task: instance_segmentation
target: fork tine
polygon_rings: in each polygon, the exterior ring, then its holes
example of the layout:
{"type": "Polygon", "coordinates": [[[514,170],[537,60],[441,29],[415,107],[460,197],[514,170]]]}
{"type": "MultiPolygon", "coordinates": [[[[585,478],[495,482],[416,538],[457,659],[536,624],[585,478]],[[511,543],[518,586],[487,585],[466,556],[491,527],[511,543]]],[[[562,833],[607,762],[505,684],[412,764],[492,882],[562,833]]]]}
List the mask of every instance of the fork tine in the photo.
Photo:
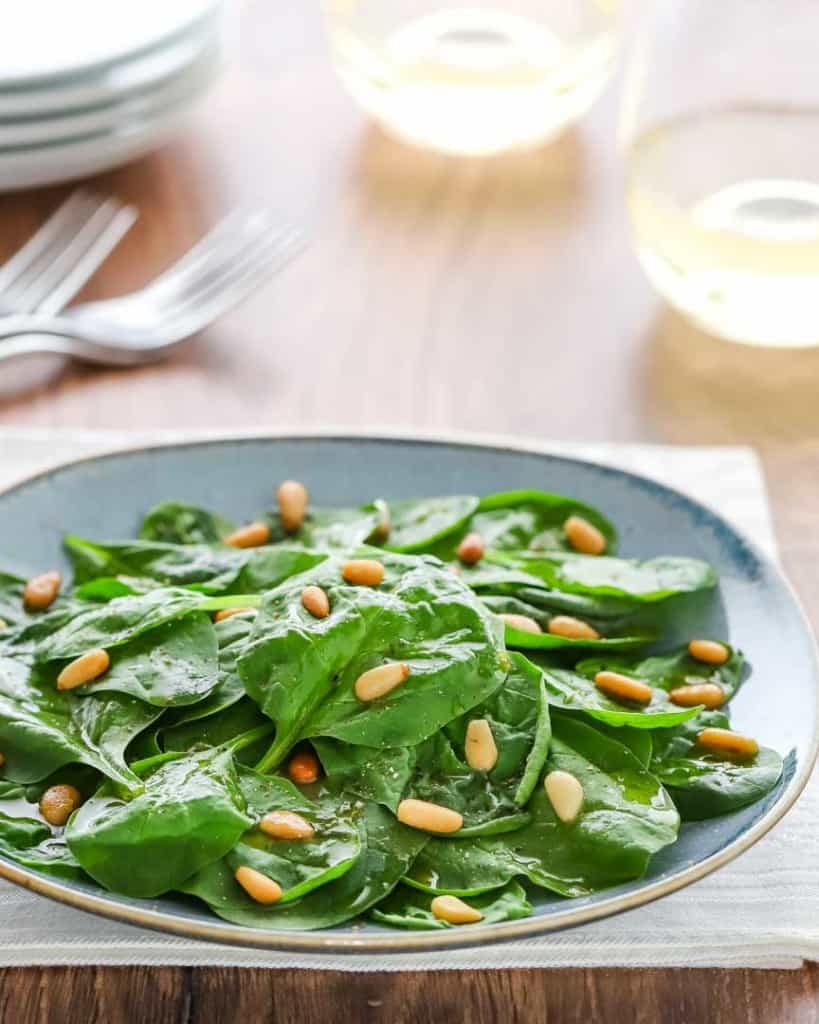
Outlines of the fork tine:
{"type": "Polygon", "coordinates": [[[304,248],[306,241],[302,235],[294,229],[286,229],[273,236],[261,236],[247,243],[242,254],[234,257],[216,274],[209,274],[198,289],[187,295],[169,315],[182,314],[193,307],[197,321],[204,324],[230,308],[262,283],[276,270],[280,269],[304,248]]]}
{"type": "Polygon", "coordinates": [[[218,287],[226,275],[240,272],[244,262],[248,257],[261,248],[277,247],[282,244],[291,228],[276,226],[267,217],[259,218],[254,217],[245,219],[238,232],[230,237],[211,254],[209,263],[200,265],[195,275],[188,275],[185,289],[178,289],[175,298],[175,302],[200,301],[201,296],[214,284],[218,287]]]}
{"type": "Polygon", "coordinates": [[[62,278],[35,307],[38,312],[47,313],[59,313],[69,301],[85,284],[115,248],[137,219],[137,210],[132,206],[122,206],[116,201],[110,200],[101,208],[107,212],[107,218],[102,218],[99,230],[95,231],[86,250],[73,261],[67,260],[68,267],[62,278]]]}
{"type": "Polygon", "coordinates": [[[223,219],[184,255],[144,289],[152,295],[170,290],[177,291],[188,282],[197,281],[205,271],[206,266],[232,258],[232,253],[240,246],[249,229],[253,226],[258,233],[267,229],[268,224],[258,224],[258,215],[249,216],[235,210],[223,219]]]}
{"type": "MultiPolygon", "coordinates": [[[[82,284],[82,274],[75,270],[76,266],[86,256],[87,252],[108,229],[121,207],[117,200],[109,199],[104,201],[96,200],[98,204],[85,222],[74,229],[58,251],[56,246],[48,254],[46,263],[21,291],[14,290],[14,304],[17,311],[28,312],[36,310],[59,287],[60,304],[50,310],[55,311],[74,293],[62,286],[68,279],[68,286],[75,277],[82,284]]],[[[89,264],[83,263],[83,269],[87,269],[89,264]]]]}
{"type": "Polygon", "coordinates": [[[18,281],[25,276],[32,266],[36,264],[49,249],[86,214],[90,201],[88,194],[82,190],[77,190],[71,194],[27,242],[0,267],[0,293],[7,291],[18,281]]]}

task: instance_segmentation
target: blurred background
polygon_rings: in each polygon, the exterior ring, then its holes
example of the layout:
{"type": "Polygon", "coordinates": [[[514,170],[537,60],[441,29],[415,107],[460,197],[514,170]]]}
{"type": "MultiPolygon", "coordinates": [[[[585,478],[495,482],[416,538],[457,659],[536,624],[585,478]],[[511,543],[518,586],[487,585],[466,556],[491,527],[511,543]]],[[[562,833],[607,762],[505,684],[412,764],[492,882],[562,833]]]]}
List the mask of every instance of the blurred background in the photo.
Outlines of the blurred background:
{"type": "Polygon", "coordinates": [[[327,4],[210,3],[176,0],[128,14],[126,48],[121,25],[76,19],[81,7],[98,19],[100,5],[85,0],[55,35],[65,46],[37,46],[43,27],[32,14],[0,78],[0,258],[7,259],[31,237],[76,185],[21,186],[84,174],[98,164],[129,162],[80,181],[85,188],[133,207],[139,217],[76,301],[112,297],[146,285],[231,211],[263,209],[304,236],[304,249],[250,298],[162,362],[128,370],[50,358],[27,380],[14,361],[0,362],[0,423],[113,429],[318,427],[327,425],[478,431],[557,439],[757,444],[763,449],[818,439],[815,391],[819,339],[819,162],[816,106],[819,72],[809,44],[819,28],[819,14],[806,3],[785,24],[772,4],[655,3],[621,9],[616,0],[521,0],[482,8],[439,0],[327,0],[327,4]],[[140,27],[165,35],[149,61],[138,47],[140,27]],[[78,66],[54,73],[76,49],[78,66]]]}

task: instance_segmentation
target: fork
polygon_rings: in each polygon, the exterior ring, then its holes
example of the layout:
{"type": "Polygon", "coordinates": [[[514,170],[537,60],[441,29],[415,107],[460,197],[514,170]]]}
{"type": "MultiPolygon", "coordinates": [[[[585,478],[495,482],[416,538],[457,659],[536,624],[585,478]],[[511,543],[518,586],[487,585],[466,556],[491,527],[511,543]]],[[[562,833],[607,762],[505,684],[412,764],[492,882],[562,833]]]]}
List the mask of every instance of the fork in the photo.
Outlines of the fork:
{"type": "Polygon", "coordinates": [[[37,353],[53,353],[109,365],[137,365],[164,358],[171,350],[238,303],[303,249],[303,237],[292,228],[279,226],[267,213],[229,216],[160,277],[141,290],[114,299],[78,305],[62,315],[47,315],[39,312],[0,317],[0,356],[0,361],[37,353]]]}
{"type": "Polygon", "coordinates": [[[136,210],[113,199],[103,200],[78,190],[70,196],[24,246],[0,267],[0,315],[37,312],[47,314],[57,314],[86,282],[127,232],[136,219],[136,210]]]}

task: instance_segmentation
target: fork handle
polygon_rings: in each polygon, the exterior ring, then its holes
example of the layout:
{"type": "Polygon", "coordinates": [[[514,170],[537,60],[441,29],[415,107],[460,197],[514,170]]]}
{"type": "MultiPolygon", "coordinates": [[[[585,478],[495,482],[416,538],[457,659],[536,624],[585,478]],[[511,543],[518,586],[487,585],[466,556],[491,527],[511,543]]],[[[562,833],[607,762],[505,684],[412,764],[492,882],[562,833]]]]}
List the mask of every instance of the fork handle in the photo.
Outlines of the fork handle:
{"type": "MultiPolygon", "coordinates": [[[[77,326],[76,322],[72,325],[71,319],[63,316],[36,314],[17,314],[0,317],[0,340],[12,339],[22,335],[31,335],[35,334],[65,339],[76,336],[77,326]]],[[[88,326],[82,325],[82,334],[87,337],[89,333],[98,333],[93,331],[89,332],[88,326]]]]}
{"type": "Polygon", "coordinates": [[[58,355],[105,365],[128,367],[153,361],[158,357],[154,352],[142,358],[127,347],[120,350],[115,346],[108,345],[105,349],[105,356],[101,358],[99,344],[74,335],[69,337],[55,334],[32,333],[20,334],[0,340],[0,364],[29,356],[44,355],[58,355]]]}

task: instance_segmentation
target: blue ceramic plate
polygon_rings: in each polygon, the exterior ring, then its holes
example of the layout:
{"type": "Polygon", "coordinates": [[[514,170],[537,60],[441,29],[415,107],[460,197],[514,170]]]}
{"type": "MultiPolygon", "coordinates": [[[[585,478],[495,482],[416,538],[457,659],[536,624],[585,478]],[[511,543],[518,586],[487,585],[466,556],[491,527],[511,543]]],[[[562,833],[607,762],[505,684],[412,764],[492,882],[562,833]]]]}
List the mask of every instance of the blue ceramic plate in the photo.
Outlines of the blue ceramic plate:
{"type": "Polygon", "coordinates": [[[762,801],[744,810],[699,824],[684,824],[678,841],[653,859],[645,878],[583,899],[565,900],[544,893],[536,899],[534,916],[520,921],[427,933],[406,933],[367,923],[319,932],[272,932],[232,926],[216,918],[203,905],[178,899],[136,900],[110,894],[95,886],[56,881],[0,860],[1,876],[62,902],[115,919],[199,939],[310,952],[408,952],[521,938],[572,926],[641,905],[683,887],[733,859],[762,837],[789,809],[806,782],[816,755],[817,711],[817,663],[813,635],[791,589],[775,565],[719,516],[679,493],[633,474],[528,450],[423,441],[336,437],[265,438],[192,443],[130,451],[82,460],[35,477],[0,495],[0,564],[25,574],[62,564],[61,537],[66,531],[93,537],[133,536],[143,513],[156,502],[173,498],[212,507],[241,522],[271,503],[273,483],[289,476],[307,481],[316,504],[353,505],[376,494],[397,498],[450,493],[481,493],[530,487],[565,493],[599,506],[621,529],[621,552],[626,556],[684,555],[707,559],[720,574],[719,598],[706,611],[692,612],[681,632],[724,635],[746,652],[754,673],[731,707],[736,727],[788,756],[781,784],[762,801]]]}

